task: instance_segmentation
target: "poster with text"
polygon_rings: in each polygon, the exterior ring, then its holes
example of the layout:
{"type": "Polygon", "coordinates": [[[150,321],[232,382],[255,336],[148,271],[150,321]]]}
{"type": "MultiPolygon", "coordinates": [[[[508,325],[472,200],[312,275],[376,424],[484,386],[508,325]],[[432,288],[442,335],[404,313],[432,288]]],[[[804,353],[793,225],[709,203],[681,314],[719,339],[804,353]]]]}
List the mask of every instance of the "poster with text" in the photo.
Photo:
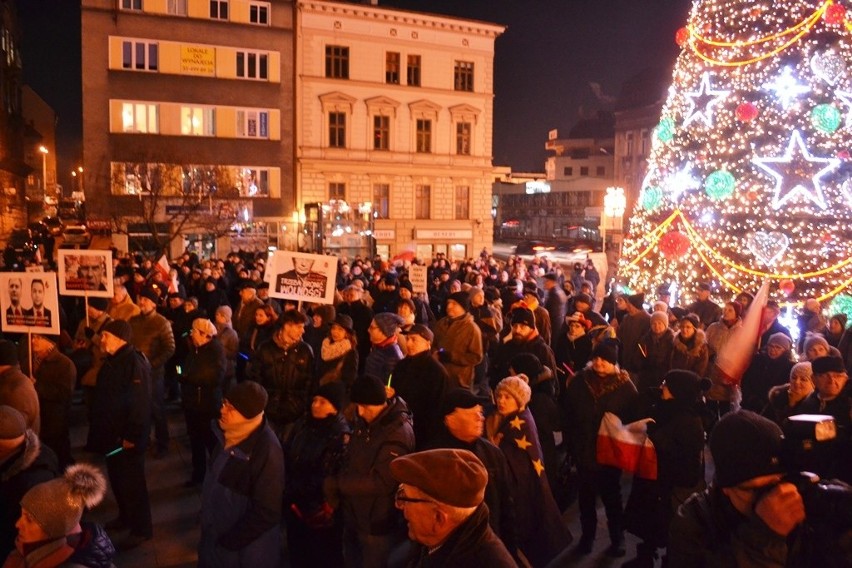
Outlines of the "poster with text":
{"type": "Polygon", "coordinates": [[[2,315],[2,332],[25,333],[29,332],[56,335],[60,334],[57,284],[56,273],[52,272],[16,272],[12,273],[0,273],[0,311],[2,315]]]}
{"type": "Polygon", "coordinates": [[[73,296],[89,296],[113,298],[113,275],[112,250],[83,250],[59,249],[58,254],[58,262],[59,294],[73,296]]]}
{"type": "Polygon", "coordinates": [[[269,256],[264,278],[270,285],[270,297],[326,304],[333,304],[335,290],[337,266],[337,257],[331,256],[278,250],[269,256]]]}
{"type": "Polygon", "coordinates": [[[428,268],[426,266],[418,265],[411,265],[409,269],[409,279],[412,285],[412,292],[416,294],[418,293],[423,294],[427,294],[427,272],[428,268]]]}

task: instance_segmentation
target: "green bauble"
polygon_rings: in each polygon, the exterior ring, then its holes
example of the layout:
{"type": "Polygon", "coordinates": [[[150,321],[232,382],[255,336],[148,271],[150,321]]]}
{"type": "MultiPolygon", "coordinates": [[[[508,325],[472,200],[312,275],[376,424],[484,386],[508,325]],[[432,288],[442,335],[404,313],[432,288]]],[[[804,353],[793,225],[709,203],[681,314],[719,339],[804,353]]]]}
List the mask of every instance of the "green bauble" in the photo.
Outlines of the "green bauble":
{"type": "Polygon", "coordinates": [[[842,116],[838,108],[831,104],[821,104],[814,107],[811,113],[811,124],[818,130],[825,133],[830,134],[834,132],[840,127],[842,116]]]}
{"type": "Polygon", "coordinates": [[[674,120],[668,117],[664,117],[659,123],[655,130],[656,137],[662,142],[667,143],[671,141],[674,137],[676,126],[674,120]]]}
{"type": "Polygon", "coordinates": [[[736,180],[732,174],[723,170],[716,170],[706,177],[704,184],[704,188],[707,195],[713,200],[718,201],[728,198],[733,194],[736,184],[736,180]]]}
{"type": "Polygon", "coordinates": [[[640,205],[644,210],[652,211],[661,206],[663,197],[663,192],[661,188],[654,186],[650,186],[642,189],[640,193],[640,205]]]}

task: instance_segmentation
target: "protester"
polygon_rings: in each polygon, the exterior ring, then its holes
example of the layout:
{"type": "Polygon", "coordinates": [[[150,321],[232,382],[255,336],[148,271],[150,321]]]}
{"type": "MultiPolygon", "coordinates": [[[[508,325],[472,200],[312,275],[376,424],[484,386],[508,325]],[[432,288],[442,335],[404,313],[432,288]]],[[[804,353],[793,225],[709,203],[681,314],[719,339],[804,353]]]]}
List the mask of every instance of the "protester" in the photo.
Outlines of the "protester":
{"type": "Polygon", "coordinates": [[[768,400],[768,394],[771,388],[784,384],[789,378],[791,370],[794,364],[792,350],[792,340],[782,333],[776,333],[770,339],[765,350],[754,355],[750,364],[743,375],[741,387],[742,393],[742,407],[755,412],[761,412],[768,400]]]}
{"type": "Polygon", "coordinates": [[[680,319],[680,330],[674,335],[670,368],[691,371],[701,376],[705,376],[708,367],[709,357],[709,349],[706,342],[705,332],[699,328],[701,324],[696,314],[689,313],[680,319]]]}
{"type": "Polygon", "coordinates": [[[805,361],[796,364],[791,368],[788,383],[773,387],[769,390],[767,403],[761,413],[764,417],[768,418],[782,427],[786,419],[793,415],[802,413],[802,402],[814,391],[813,374],[811,362],[805,361]]]}
{"type": "Polygon", "coordinates": [[[471,389],[474,382],[475,368],[481,361],[483,357],[483,344],[480,330],[470,312],[470,296],[468,292],[455,292],[448,297],[445,308],[447,314],[435,324],[434,332],[435,336],[434,347],[437,352],[438,360],[444,365],[453,381],[459,386],[471,389]]]}

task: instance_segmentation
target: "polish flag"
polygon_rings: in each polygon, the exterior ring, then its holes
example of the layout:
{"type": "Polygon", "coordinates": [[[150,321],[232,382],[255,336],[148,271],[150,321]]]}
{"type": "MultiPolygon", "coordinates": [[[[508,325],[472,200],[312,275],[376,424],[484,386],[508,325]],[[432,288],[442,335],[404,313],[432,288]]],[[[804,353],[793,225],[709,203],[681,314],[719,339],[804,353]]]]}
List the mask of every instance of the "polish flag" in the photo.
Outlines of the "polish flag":
{"type": "Polygon", "coordinates": [[[742,326],[734,331],[729,339],[717,355],[715,365],[719,375],[726,384],[733,385],[739,384],[755,353],[761,332],[763,310],[768,301],[769,280],[765,280],[755,297],[744,317],[742,326]]]}
{"type": "Polygon", "coordinates": [[[654,420],[649,418],[624,425],[618,416],[610,412],[606,412],[601,422],[598,433],[596,451],[598,464],[612,466],[645,479],[656,480],[658,475],[657,468],[658,464],[656,451],[654,446],[647,434],[647,423],[654,420]]]}
{"type": "Polygon", "coordinates": [[[164,282],[168,282],[168,292],[177,292],[178,290],[177,284],[170,277],[170,266],[166,257],[164,253],[153,267],[162,277],[164,282]]]}

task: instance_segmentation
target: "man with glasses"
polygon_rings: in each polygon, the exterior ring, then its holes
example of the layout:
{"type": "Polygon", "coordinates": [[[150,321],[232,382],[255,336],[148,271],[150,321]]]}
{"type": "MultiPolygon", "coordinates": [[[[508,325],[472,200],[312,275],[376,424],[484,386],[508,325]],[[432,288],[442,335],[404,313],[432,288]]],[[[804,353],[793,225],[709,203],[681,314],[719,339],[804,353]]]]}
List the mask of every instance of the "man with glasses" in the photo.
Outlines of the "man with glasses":
{"type": "Polygon", "coordinates": [[[393,476],[400,484],[395,496],[395,505],[402,511],[408,526],[408,536],[414,542],[408,565],[414,567],[440,566],[445,567],[478,566],[501,567],[516,567],[515,562],[502,542],[490,527],[488,506],[483,502],[488,478],[487,469],[472,452],[461,449],[436,449],[411,454],[397,458],[391,462],[390,469],[393,476]]]}

